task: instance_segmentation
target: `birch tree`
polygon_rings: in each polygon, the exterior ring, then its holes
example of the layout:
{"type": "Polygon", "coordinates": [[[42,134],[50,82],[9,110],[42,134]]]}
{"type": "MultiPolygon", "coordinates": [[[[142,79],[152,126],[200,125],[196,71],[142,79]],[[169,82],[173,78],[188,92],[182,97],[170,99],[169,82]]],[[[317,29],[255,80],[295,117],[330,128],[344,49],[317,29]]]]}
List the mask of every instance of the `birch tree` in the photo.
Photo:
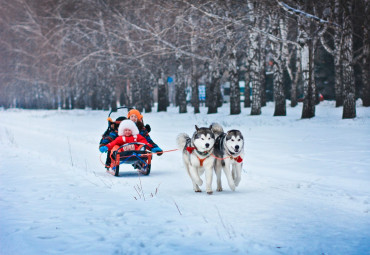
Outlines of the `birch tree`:
{"type": "Polygon", "coordinates": [[[344,11],[343,24],[343,47],[342,51],[343,77],[344,100],[343,105],[343,118],[355,118],[356,116],[355,86],[353,64],[354,64],[353,59],[353,33],[352,20],[351,18],[352,14],[352,10],[353,0],[345,0],[343,7],[344,11]]]}
{"type": "Polygon", "coordinates": [[[284,90],[283,83],[283,72],[285,68],[286,64],[286,60],[288,56],[288,51],[286,43],[284,42],[287,38],[287,27],[285,22],[284,17],[277,14],[274,15],[275,24],[273,29],[276,36],[280,37],[283,41],[273,44],[272,45],[274,59],[273,70],[274,96],[275,107],[274,116],[286,116],[286,107],[284,90]]]}
{"type": "Polygon", "coordinates": [[[362,82],[363,80],[362,98],[363,106],[367,106],[366,107],[370,106],[370,51],[370,31],[369,33],[370,27],[370,1],[368,0],[364,0],[365,6],[364,24],[363,29],[363,45],[362,66],[362,82]]]}

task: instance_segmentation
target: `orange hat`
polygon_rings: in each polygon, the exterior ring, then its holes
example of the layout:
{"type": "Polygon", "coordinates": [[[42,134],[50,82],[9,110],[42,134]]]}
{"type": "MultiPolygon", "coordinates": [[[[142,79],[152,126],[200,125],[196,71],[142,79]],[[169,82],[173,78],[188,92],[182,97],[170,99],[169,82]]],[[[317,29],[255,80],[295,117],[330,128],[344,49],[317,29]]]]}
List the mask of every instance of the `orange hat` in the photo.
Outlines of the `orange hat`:
{"type": "Polygon", "coordinates": [[[133,109],[129,111],[127,117],[129,119],[131,115],[136,115],[139,120],[142,121],[143,117],[138,110],[134,109],[133,109]]]}

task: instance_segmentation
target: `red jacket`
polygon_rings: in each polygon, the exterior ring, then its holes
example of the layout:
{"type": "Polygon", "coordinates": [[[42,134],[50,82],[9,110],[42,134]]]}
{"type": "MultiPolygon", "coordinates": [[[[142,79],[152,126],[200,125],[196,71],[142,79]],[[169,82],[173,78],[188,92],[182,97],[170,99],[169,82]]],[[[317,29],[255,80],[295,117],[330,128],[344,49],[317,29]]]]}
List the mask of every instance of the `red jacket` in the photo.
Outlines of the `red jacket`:
{"type": "MultiPolygon", "coordinates": [[[[123,145],[127,143],[131,143],[136,142],[143,143],[149,146],[149,148],[152,148],[153,146],[147,142],[147,141],[144,137],[139,134],[138,135],[132,136],[120,136],[110,143],[107,144],[108,150],[112,150],[115,145],[119,146],[123,145]]],[[[141,145],[133,144],[131,145],[125,146],[121,149],[124,151],[133,150],[138,150],[140,146],[141,145]]]]}

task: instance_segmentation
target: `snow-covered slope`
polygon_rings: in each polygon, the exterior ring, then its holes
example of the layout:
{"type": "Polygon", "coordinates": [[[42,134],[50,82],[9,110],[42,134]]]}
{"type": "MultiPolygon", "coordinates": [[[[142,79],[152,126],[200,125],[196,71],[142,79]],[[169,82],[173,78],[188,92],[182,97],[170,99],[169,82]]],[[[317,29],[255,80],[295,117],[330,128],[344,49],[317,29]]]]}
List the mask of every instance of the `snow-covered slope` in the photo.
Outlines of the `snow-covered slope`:
{"type": "Polygon", "coordinates": [[[224,191],[211,194],[193,192],[191,182],[184,168],[179,151],[165,153],[162,157],[155,156],[152,165],[152,173],[148,176],[138,176],[130,165],[122,165],[120,177],[114,177],[106,173],[101,162],[106,158],[98,152],[98,143],[106,125],[107,111],[92,111],[0,110],[0,254],[216,254],[370,254],[370,108],[357,107],[357,118],[352,120],[341,120],[342,108],[335,108],[333,102],[324,102],[316,107],[316,118],[301,120],[301,105],[293,109],[288,107],[286,117],[273,117],[273,103],[263,108],[262,116],[249,116],[250,109],[244,109],[241,115],[231,116],[227,105],[220,109],[218,114],[206,115],[206,108],[201,108],[202,114],[178,114],[178,109],[170,107],[166,113],[144,113],[144,120],[152,126],[151,137],[164,150],[176,149],[176,135],[184,131],[190,135],[194,132],[194,125],[206,126],[218,121],[227,130],[232,128],[241,129],[246,140],[245,161],[241,183],[235,192],[230,191],[224,178],[224,191]]]}

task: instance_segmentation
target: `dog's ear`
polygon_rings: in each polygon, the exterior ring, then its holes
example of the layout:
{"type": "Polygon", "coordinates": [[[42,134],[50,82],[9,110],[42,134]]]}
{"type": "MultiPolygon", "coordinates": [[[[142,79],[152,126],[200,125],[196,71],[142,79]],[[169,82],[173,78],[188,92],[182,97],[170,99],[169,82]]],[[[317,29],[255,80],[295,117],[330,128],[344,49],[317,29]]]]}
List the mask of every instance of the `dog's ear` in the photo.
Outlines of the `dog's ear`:
{"type": "Polygon", "coordinates": [[[196,132],[197,131],[199,131],[199,129],[197,125],[195,125],[196,132]]]}

